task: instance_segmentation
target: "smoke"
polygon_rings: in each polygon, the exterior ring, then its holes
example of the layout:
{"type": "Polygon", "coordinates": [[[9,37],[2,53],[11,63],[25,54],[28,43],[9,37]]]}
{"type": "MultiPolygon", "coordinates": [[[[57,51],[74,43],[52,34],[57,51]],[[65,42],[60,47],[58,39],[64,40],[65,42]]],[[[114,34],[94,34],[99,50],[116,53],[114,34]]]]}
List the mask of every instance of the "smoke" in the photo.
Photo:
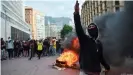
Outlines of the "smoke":
{"type": "Polygon", "coordinates": [[[131,1],[125,1],[124,8],[124,10],[120,12],[121,11],[114,13],[107,13],[99,17],[95,17],[94,20],[94,22],[98,25],[101,36],[100,38],[102,41],[104,49],[104,53],[106,57],[106,58],[109,62],[111,64],[116,66],[123,65],[125,60],[124,56],[128,54],[129,52],[130,54],[132,50],[133,52],[133,32],[132,34],[133,30],[133,2],[131,1]]]}
{"type": "MultiPolygon", "coordinates": [[[[63,48],[71,48],[71,44],[73,39],[77,37],[76,32],[77,31],[72,31],[74,32],[71,32],[65,36],[65,39],[62,45],[63,48]]],[[[87,27],[83,26],[82,27],[84,31],[85,32],[86,32],[86,28],[87,27]]]]}
{"type": "Polygon", "coordinates": [[[68,34],[65,36],[65,39],[62,45],[63,45],[63,48],[71,48],[71,41],[74,40],[72,39],[76,37],[76,36],[75,32],[72,32],[68,34]]]}

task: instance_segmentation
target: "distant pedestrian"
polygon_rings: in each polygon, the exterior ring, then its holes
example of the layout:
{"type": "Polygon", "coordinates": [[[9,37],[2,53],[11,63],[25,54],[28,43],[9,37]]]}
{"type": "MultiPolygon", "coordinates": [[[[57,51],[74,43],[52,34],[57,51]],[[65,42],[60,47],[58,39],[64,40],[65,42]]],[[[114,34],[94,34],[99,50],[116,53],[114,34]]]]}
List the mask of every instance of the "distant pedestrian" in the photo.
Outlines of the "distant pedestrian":
{"type": "Polygon", "coordinates": [[[5,48],[6,50],[5,45],[5,40],[4,42],[3,38],[1,38],[1,60],[5,60],[6,59],[6,55],[5,54],[6,51],[5,48]]]}
{"type": "Polygon", "coordinates": [[[32,40],[30,42],[30,47],[31,51],[30,52],[30,56],[29,60],[31,60],[35,53],[35,43],[34,42],[36,41],[32,40]]]}
{"type": "Polygon", "coordinates": [[[58,51],[59,55],[61,52],[61,40],[59,39],[56,43],[57,48],[56,51],[58,51]]]}
{"type": "Polygon", "coordinates": [[[28,55],[28,48],[29,50],[28,46],[28,42],[26,41],[25,40],[23,45],[24,51],[24,56],[27,57],[28,55]]]}
{"type": "Polygon", "coordinates": [[[43,43],[44,49],[43,50],[43,54],[44,56],[48,56],[49,44],[48,39],[45,39],[43,43]]]}
{"type": "Polygon", "coordinates": [[[17,57],[18,56],[19,48],[19,42],[20,41],[16,40],[14,42],[14,57],[17,57]]]}
{"type": "Polygon", "coordinates": [[[56,39],[53,39],[52,44],[53,42],[53,48],[52,49],[53,55],[56,55],[56,39]]]}
{"type": "Polygon", "coordinates": [[[20,41],[19,44],[19,50],[18,57],[23,56],[24,56],[23,53],[23,41],[20,41]]]}
{"type": "Polygon", "coordinates": [[[41,40],[37,43],[37,49],[38,59],[40,59],[43,49],[43,44],[41,40]]]}
{"type": "Polygon", "coordinates": [[[13,39],[12,41],[10,37],[8,37],[7,46],[7,48],[9,59],[12,59],[13,57],[13,48],[14,50],[13,39]]]}
{"type": "Polygon", "coordinates": [[[49,39],[50,44],[49,51],[49,55],[53,55],[53,47],[52,38],[49,39]]]}

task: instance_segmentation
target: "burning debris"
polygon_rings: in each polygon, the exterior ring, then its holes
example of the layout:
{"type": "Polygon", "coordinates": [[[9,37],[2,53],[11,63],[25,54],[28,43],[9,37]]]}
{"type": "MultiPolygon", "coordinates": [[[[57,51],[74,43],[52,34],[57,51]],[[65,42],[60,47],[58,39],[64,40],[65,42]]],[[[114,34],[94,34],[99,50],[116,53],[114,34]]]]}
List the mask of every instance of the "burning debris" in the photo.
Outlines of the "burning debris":
{"type": "MultiPolygon", "coordinates": [[[[78,65],[76,63],[78,62],[79,54],[79,42],[77,37],[72,37],[70,43],[69,42],[70,45],[66,47],[70,47],[68,48],[64,48],[64,50],[62,54],[57,58],[55,63],[54,63],[53,67],[59,70],[64,70],[65,68],[69,68],[78,69],[78,65]]],[[[68,40],[67,38],[66,42],[68,40]]]]}

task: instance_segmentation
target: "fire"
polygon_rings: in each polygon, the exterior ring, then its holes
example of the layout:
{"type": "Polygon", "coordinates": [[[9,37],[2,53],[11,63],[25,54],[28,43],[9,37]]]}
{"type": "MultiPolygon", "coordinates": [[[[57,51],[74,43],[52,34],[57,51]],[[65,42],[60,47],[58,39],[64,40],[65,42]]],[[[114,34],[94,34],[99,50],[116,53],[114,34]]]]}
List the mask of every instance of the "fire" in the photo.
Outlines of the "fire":
{"type": "Polygon", "coordinates": [[[72,42],[72,48],[76,49],[74,50],[79,50],[80,45],[79,42],[78,38],[77,37],[73,39],[72,42]]]}
{"type": "Polygon", "coordinates": [[[57,58],[58,61],[65,61],[67,66],[71,67],[72,65],[78,61],[78,54],[72,50],[66,49],[64,51],[60,56],[60,57],[57,58]]]}
{"type": "MultiPolygon", "coordinates": [[[[65,48],[63,52],[57,59],[59,62],[65,62],[65,65],[69,67],[73,67],[76,63],[77,61],[78,63],[78,59],[79,53],[78,55],[79,51],[79,47],[80,47],[78,38],[76,37],[77,38],[73,38],[72,40],[69,48],[65,48]]],[[[58,65],[62,65],[61,64],[57,62],[58,65]]],[[[65,68],[64,64],[63,65],[65,68]]]]}

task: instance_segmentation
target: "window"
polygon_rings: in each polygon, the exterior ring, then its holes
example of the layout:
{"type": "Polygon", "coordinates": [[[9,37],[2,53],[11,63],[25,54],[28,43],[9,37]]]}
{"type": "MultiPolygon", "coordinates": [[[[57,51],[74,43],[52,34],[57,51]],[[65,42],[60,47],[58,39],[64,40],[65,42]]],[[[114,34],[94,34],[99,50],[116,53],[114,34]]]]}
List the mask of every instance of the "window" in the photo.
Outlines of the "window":
{"type": "Polygon", "coordinates": [[[93,5],[94,5],[93,9],[94,11],[94,15],[95,17],[95,0],[93,5]]]}
{"type": "Polygon", "coordinates": [[[101,14],[103,10],[102,6],[102,4],[103,6],[102,1],[100,1],[100,8],[101,14]]]}
{"type": "Polygon", "coordinates": [[[4,20],[5,18],[5,14],[1,12],[1,16],[4,20]]]}
{"type": "Polygon", "coordinates": [[[115,6],[116,4],[115,10],[118,11],[119,9],[119,5],[120,5],[119,1],[115,1],[115,6]]]}
{"type": "Polygon", "coordinates": [[[105,12],[107,12],[107,7],[108,9],[107,5],[107,1],[104,1],[105,7],[105,12]]]}

